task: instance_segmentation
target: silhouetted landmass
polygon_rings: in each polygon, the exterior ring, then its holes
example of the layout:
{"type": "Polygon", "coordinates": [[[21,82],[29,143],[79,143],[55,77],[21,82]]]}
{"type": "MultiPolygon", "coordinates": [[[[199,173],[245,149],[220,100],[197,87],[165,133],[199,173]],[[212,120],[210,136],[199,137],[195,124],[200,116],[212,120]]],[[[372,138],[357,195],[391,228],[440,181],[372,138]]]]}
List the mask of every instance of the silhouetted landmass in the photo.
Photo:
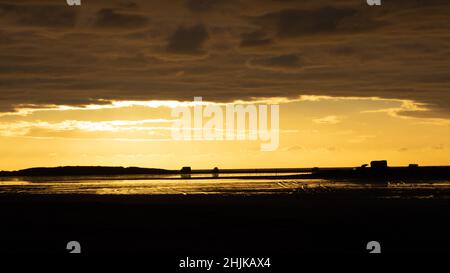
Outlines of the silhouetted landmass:
{"type": "Polygon", "coordinates": [[[114,175],[123,175],[152,174],[170,174],[177,173],[177,171],[172,171],[163,169],[149,168],[127,167],[129,168],[121,167],[112,167],[90,166],[67,166],[65,167],[43,168],[33,168],[16,171],[6,172],[4,171],[0,172],[0,176],[78,176],[99,175],[103,176],[114,175]]]}
{"type": "Polygon", "coordinates": [[[324,170],[316,169],[310,176],[314,178],[331,179],[365,179],[388,180],[431,179],[450,179],[450,167],[444,166],[440,167],[387,167],[383,169],[369,168],[338,169],[332,170],[324,170]]]}
{"type": "Polygon", "coordinates": [[[170,170],[153,168],[125,167],[78,166],[72,167],[38,168],[33,168],[16,171],[6,172],[4,171],[0,172],[0,176],[19,176],[23,177],[34,176],[88,176],[92,175],[99,176],[132,175],[180,175],[180,178],[171,177],[166,179],[208,179],[211,177],[203,176],[196,177],[195,174],[211,174],[213,178],[230,179],[328,179],[360,179],[372,181],[409,180],[444,179],[450,179],[450,166],[427,166],[421,167],[416,164],[411,164],[406,167],[389,167],[387,161],[383,160],[381,161],[372,161],[369,168],[366,163],[360,167],[352,168],[310,168],[248,169],[222,169],[216,168],[212,169],[194,170],[189,167],[184,167],[179,170],[170,170]],[[226,176],[226,174],[243,174],[241,175],[226,176]],[[256,176],[248,174],[258,174],[260,173],[264,174],[256,176]]]}
{"type": "Polygon", "coordinates": [[[98,176],[121,175],[146,175],[183,174],[183,175],[200,174],[242,174],[257,173],[276,174],[281,173],[300,173],[311,172],[310,168],[299,169],[287,168],[269,169],[265,168],[257,169],[223,169],[219,170],[217,167],[213,169],[202,169],[194,170],[189,167],[184,167],[179,170],[171,170],[154,168],[124,167],[83,166],[66,166],[64,167],[44,167],[32,168],[15,171],[0,171],[0,176],[81,176],[94,175],[98,176]]]}

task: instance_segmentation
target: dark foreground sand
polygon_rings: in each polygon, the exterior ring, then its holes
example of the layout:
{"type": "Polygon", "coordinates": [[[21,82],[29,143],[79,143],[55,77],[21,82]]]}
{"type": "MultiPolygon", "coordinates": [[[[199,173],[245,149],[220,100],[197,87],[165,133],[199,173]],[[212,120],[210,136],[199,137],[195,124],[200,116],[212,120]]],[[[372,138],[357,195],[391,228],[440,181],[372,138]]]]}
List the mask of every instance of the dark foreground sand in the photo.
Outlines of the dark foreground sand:
{"type": "Polygon", "coordinates": [[[448,221],[450,202],[448,198],[407,198],[391,199],[379,198],[383,193],[363,190],[355,192],[342,190],[330,192],[244,196],[202,195],[186,196],[170,195],[158,196],[38,195],[0,195],[0,202],[0,252],[9,252],[67,253],[66,246],[68,241],[75,240],[81,242],[83,254],[114,252],[143,252],[155,255],[150,257],[182,257],[190,255],[255,256],[287,255],[294,256],[302,253],[321,252],[340,252],[367,253],[366,246],[368,241],[376,240],[381,243],[383,252],[450,252],[450,225],[448,221]]]}

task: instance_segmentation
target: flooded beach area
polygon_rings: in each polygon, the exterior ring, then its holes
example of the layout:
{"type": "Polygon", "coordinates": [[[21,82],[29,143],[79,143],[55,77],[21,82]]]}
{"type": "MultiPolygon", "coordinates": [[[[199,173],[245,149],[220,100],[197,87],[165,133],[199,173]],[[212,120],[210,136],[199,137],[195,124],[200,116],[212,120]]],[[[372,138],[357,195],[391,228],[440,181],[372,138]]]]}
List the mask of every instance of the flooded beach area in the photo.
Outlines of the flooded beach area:
{"type": "Polygon", "coordinates": [[[290,257],[306,253],[367,253],[366,244],[370,241],[379,241],[384,252],[392,253],[405,252],[445,252],[450,239],[448,232],[450,225],[447,220],[450,207],[450,181],[427,181],[379,183],[370,183],[362,181],[301,180],[231,179],[140,179],[125,177],[114,179],[60,177],[56,178],[5,178],[0,181],[0,211],[3,221],[0,230],[4,235],[0,240],[0,252],[7,253],[67,253],[65,246],[69,240],[79,241],[85,253],[150,253],[162,258],[190,255],[229,255],[260,254],[268,256],[290,257]]]}

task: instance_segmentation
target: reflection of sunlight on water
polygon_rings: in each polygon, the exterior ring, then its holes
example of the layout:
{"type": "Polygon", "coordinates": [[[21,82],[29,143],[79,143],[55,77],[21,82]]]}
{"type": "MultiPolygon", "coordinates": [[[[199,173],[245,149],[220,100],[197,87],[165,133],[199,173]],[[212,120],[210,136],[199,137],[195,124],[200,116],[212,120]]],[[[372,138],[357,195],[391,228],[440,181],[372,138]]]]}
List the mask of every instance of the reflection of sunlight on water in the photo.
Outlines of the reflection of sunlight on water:
{"type": "Polygon", "coordinates": [[[433,192],[438,192],[450,189],[450,181],[442,181],[406,183],[372,183],[352,181],[306,180],[297,179],[289,180],[241,179],[206,179],[166,180],[162,179],[140,180],[133,179],[109,180],[105,177],[101,179],[88,180],[72,177],[66,177],[59,180],[52,178],[39,178],[32,181],[25,181],[18,179],[0,180],[0,193],[7,194],[75,194],[126,195],[139,195],[182,194],[182,195],[197,194],[245,194],[249,195],[260,194],[295,193],[315,194],[342,191],[382,191],[388,194],[382,197],[391,198],[401,197],[407,194],[414,196],[419,192],[424,191],[416,198],[434,198],[433,192]]]}

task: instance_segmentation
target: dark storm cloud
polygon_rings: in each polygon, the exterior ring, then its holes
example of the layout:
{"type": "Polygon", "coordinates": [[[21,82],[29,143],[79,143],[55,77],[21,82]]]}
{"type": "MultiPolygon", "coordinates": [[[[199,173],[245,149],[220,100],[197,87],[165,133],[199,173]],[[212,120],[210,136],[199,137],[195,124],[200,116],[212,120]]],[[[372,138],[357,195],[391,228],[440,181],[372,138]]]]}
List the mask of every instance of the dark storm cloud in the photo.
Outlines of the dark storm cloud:
{"type": "Polygon", "coordinates": [[[423,8],[436,7],[449,5],[447,0],[397,0],[395,1],[386,1],[384,4],[391,8],[394,7],[413,8],[423,8]]]}
{"type": "Polygon", "coordinates": [[[223,0],[185,0],[185,4],[189,10],[191,10],[193,12],[205,12],[209,11],[215,7],[216,6],[223,3],[225,1],[223,0]]]}
{"type": "Polygon", "coordinates": [[[74,26],[77,18],[77,11],[73,9],[68,9],[64,6],[60,5],[40,4],[30,4],[26,5],[20,4],[0,3],[0,16],[9,21],[22,26],[41,27],[63,27],[74,26]]]}
{"type": "Polygon", "coordinates": [[[294,54],[286,54],[288,55],[283,55],[272,57],[256,60],[258,61],[255,62],[263,65],[279,67],[298,67],[302,65],[302,63],[301,59],[298,55],[294,54]]]}
{"type": "Polygon", "coordinates": [[[252,31],[254,32],[245,33],[241,34],[241,39],[240,46],[243,47],[248,47],[259,46],[268,45],[272,43],[274,41],[270,38],[269,38],[267,34],[262,31],[252,31]]]}
{"type": "Polygon", "coordinates": [[[204,25],[199,24],[194,26],[182,26],[178,27],[174,33],[170,36],[168,40],[167,49],[169,52],[181,54],[200,54],[204,52],[202,48],[204,44],[208,39],[209,35],[204,25]]]}
{"type": "Polygon", "coordinates": [[[119,7],[124,8],[130,9],[134,9],[138,8],[138,7],[137,3],[133,2],[134,1],[125,0],[124,1],[120,1],[119,3],[119,7]]]}
{"type": "Polygon", "coordinates": [[[257,0],[187,0],[167,1],[145,0],[107,0],[83,1],[82,7],[68,7],[64,0],[42,0],[0,1],[0,111],[9,111],[21,105],[32,105],[36,107],[52,104],[80,105],[94,103],[102,103],[106,100],[136,100],[169,99],[190,100],[197,95],[209,100],[226,101],[264,97],[285,97],[292,98],[302,95],[377,97],[412,100],[425,104],[432,111],[424,112],[403,112],[403,114],[425,117],[450,117],[450,2],[437,0],[413,0],[383,1],[382,7],[370,7],[362,0],[315,0],[293,1],[257,0]]]}
{"type": "Polygon", "coordinates": [[[147,17],[136,14],[131,14],[121,13],[112,9],[107,8],[102,10],[98,11],[96,20],[95,25],[99,27],[103,27],[108,28],[108,27],[117,28],[129,28],[142,27],[146,25],[149,21],[147,17]]]}
{"type": "Polygon", "coordinates": [[[301,57],[296,54],[287,54],[283,55],[267,57],[257,58],[250,61],[250,66],[259,68],[264,69],[284,70],[288,71],[292,71],[300,69],[303,67],[304,63],[301,57]]]}
{"type": "Polygon", "coordinates": [[[254,23],[261,25],[266,28],[275,28],[276,34],[282,38],[289,38],[315,34],[331,33],[338,34],[342,32],[351,32],[367,30],[376,27],[378,24],[370,18],[359,13],[357,9],[347,8],[324,7],[319,9],[311,10],[285,9],[280,11],[268,13],[253,19],[254,23]]]}

